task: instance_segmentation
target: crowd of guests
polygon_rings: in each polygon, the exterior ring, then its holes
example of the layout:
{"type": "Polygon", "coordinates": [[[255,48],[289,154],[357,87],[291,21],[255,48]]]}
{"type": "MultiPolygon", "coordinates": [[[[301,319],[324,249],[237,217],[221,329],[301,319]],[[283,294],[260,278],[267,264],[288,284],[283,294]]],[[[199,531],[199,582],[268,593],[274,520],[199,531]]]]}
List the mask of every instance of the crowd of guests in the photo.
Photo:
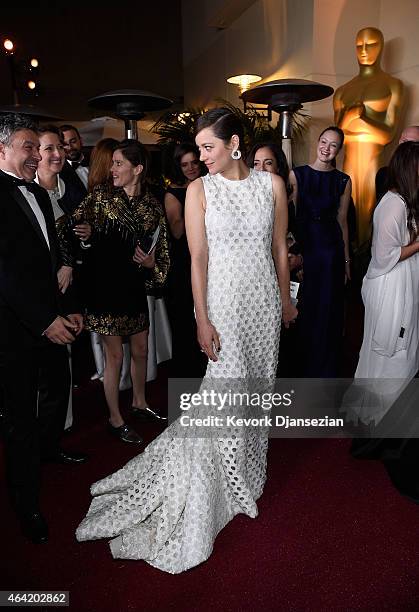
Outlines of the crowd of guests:
{"type": "MultiPolygon", "coordinates": [[[[6,203],[0,238],[0,255],[7,256],[13,234],[25,231],[18,216],[24,214],[44,240],[41,246],[28,235],[24,253],[15,254],[1,273],[0,322],[3,331],[0,348],[3,397],[8,479],[13,503],[26,534],[34,541],[46,541],[48,531],[38,505],[41,459],[83,464],[87,456],[60,448],[60,433],[72,423],[70,369],[72,344],[83,328],[90,332],[98,379],[102,379],[109,416],[108,431],[124,442],[141,444],[140,434],[121,415],[119,391],[132,385],[132,415],[140,422],[151,420],[163,422],[166,418],[146,401],[146,386],[149,318],[147,295],[165,296],[172,332],[173,375],[179,377],[203,377],[207,363],[198,343],[190,272],[191,262],[185,227],[185,199],[188,186],[207,172],[194,143],[179,143],[174,149],[164,199],[160,202],[148,185],[149,157],[145,147],[133,140],[102,139],[86,159],[78,129],[71,125],[38,127],[20,115],[2,116],[0,128],[0,196],[6,203]],[[15,377],[25,366],[29,383],[24,390],[15,377]],[[18,277],[26,290],[17,291],[13,281],[18,277]],[[37,419],[44,421],[40,435],[37,419]],[[27,348],[22,365],[22,347],[27,348]]],[[[288,194],[288,261],[291,278],[298,283],[298,320],[289,331],[297,348],[279,373],[293,376],[331,378],[341,375],[345,285],[351,277],[351,254],[348,230],[348,212],[351,196],[351,178],[336,168],[336,158],[344,144],[344,133],[334,125],[320,132],[315,159],[311,164],[289,169],[281,148],[273,143],[257,143],[247,156],[248,167],[280,176],[288,194]]],[[[419,367],[418,227],[419,215],[418,184],[419,128],[411,127],[404,134],[385,174],[385,187],[375,212],[371,262],[362,289],[366,309],[364,337],[356,377],[413,378],[419,367]]]]}

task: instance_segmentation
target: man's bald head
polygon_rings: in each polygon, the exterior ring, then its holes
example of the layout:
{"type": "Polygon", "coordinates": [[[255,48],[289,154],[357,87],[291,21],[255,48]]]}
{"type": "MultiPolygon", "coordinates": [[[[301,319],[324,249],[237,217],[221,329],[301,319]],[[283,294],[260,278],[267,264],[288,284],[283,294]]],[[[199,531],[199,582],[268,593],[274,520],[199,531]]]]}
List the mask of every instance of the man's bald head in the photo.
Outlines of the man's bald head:
{"type": "Polygon", "coordinates": [[[419,141],[419,126],[407,126],[402,132],[400,136],[399,143],[400,144],[404,142],[411,141],[419,141]]]}

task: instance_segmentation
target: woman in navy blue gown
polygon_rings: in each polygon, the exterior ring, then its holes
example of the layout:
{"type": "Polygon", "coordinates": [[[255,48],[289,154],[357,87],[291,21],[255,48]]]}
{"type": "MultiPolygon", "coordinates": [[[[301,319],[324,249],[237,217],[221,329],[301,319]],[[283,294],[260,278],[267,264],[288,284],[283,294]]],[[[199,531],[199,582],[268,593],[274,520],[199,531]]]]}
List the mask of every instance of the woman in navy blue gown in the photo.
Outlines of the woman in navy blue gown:
{"type": "Polygon", "coordinates": [[[350,262],[347,217],[351,191],[351,178],[334,167],[334,161],[343,145],[344,135],[339,128],[332,126],[323,131],[319,137],[316,160],[312,164],[295,168],[290,174],[290,183],[293,189],[292,198],[296,206],[296,216],[298,240],[303,258],[304,280],[300,298],[302,302],[300,326],[301,372],[303,377],[338,377],[343,332],[344,312],[344,293],[345,283],[350,277],[350,262]]]}

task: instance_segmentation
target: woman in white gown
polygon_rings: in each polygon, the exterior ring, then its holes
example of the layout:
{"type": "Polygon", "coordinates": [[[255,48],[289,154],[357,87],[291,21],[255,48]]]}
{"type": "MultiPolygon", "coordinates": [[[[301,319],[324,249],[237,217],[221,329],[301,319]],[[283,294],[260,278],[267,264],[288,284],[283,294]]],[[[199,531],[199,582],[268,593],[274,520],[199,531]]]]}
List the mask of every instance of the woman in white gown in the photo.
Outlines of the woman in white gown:
{"type": "Polygon", "coordinates": [[[358,383],[365,388],[364,400],[352,409],[365,424],[372,421],[377,425],[404,388],[419,370],[419,243],[418,239],[419,207],[418,186],[419,142],[404,142],[396,149],[389,166],[389,181],[390,189],[381,199],[374,212],[373,225],[372,258],[363,282],[362,293],[365,309],[364,334],[355,379],[381,379],[375,384],[367,381],[358,383]],[[371,392],[375,401],[371,401],[371,392]]]}
{"type": "MultiPolygon", "coordinates": [[[[242,383],[255,378],[275,379],[281,321],[281,296],[282,300],[282,319],[286,325],[296,317],[297,312],[290,300],[286,236],[287,226],[287,197],[283,179],[272,174],[249,170],[241,159],[240,146],[243,141],[242,127],[236,116],[226,109],[213,109],[200,118],[196,140],[202,160],[208,167],[209,174],[193,182],[188,188],[186,203],[186,227],[192,262],[192,279],[199,343],[210,359],[203,386],[214,380],[236,379],[242,383]]],[[[142,559],[161,570],[178,573],[205,561],[211,553],[216,535],[239,512],[254,518],[257,514],[256,501],[262,492],[265,480],[267,441],[266,432],[252,430],[242,435],[199,437],[199,430],[186,435],[178,419],[170,426],[138,456],[118,472],[92,485],[93,500],[86,517],[77,529],[78,540],[114,537],[110,544],[113,556],[119,558],[142,559]]]]}

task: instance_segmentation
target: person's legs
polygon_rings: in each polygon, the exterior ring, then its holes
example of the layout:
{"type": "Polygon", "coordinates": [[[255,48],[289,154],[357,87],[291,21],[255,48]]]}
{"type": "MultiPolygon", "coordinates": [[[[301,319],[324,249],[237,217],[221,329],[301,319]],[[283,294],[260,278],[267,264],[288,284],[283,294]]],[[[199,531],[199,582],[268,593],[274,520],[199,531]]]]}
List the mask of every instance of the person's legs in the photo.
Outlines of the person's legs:
{"type": "Polygon", "coordinates": [[[96,368],[96,372],[92,378],[103,378],[104,372],[104,355],[102,343],[100,335],[95,332],[90,332],[91,346],[96,368]]]}
{"type": "Polygon", "coordinates": [[[123,441],[138,444],[142,442],[141,437],[125,423],[120,411],[119,404],[119,385],[123,354],[122,337],[118,336],[102,336],[105,356],[104,385],[105,395],[110,414],[109,427],[111,433],[123,441]]]}
{"type": "Polygon", "coordinates": [[[37,418],[38,350],[24,346],[21,351],[0,351],[0,377],[3,395],[3,429],[5,444],[6,472],[12,503],[16,512],[21,518],[39,511],[40,465],[39,436],[37,418]]]}
{"type": "Polygon", "coordinates": [[[168,419],[162,416],[157,412],[148,407],[145,397],[145,387],[147,368],[148,340],[148,330],[130,336],[131,360],[131,374],[133,386],[133,392],[132,415],[144,421],[165,421],[168,419]]]}
{"type": "Polygon", "coordinates": [[[123,359],[120,379],[119,386],[120,391],[126,390],[131,388],[132,384],[130,372],[131,367],[131,357],[130,350],[129,341],[125,341],[123,344],[123,359]]]}
{"type": "Polygon", "coordinates": [[[119,427],[123,425],[124,421],[121,415],[119,407],[119,382],[123,357],[122,338],[119,336],[109,336],[101,335],[105,356],[104,379],[104,387],[105,395],[110,415],[109,422],[114,427],[119,427]]]}
{"type": "Polygon", "coordinates": [[[143,408],[147,405],[145,397],[145,387],[147,367],[148,341],[148,329],[129,337],[131,353],[131,374],[133,389],[133,407],[143,408]]]}
{"type": "Polygon", "coordinates": [[[71,382],[68,347],[52,344],[40,349],[39,391],[38,402],[38,415],[40,434],[41,452],[43,457],[50,458],[57,456],[60,451],[60,440],[64,430],[69,395],[71,390],[71,382]]]}

